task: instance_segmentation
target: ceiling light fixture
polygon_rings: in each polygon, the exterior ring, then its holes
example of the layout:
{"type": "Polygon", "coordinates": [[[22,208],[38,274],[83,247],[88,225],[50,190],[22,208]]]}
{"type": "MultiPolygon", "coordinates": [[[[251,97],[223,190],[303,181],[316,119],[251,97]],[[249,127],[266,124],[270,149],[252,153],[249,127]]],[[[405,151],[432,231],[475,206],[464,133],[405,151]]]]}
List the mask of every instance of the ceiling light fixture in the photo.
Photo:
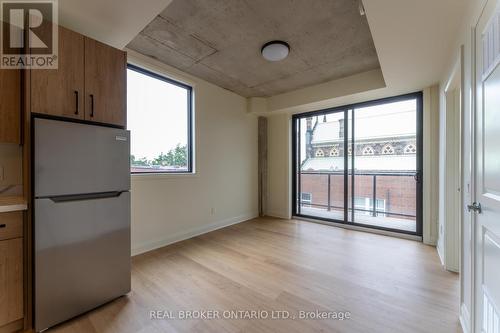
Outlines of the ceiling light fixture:
{"type": "Polygon", "coordinates": [[[285,41],[280,41],[274,40],[276,41],[271,41],[263,45],[261,49],[262,56],[267,60],[272,62],[279,61],[284,59],[288,56],[290,49],[289,45],[285,41]]]}

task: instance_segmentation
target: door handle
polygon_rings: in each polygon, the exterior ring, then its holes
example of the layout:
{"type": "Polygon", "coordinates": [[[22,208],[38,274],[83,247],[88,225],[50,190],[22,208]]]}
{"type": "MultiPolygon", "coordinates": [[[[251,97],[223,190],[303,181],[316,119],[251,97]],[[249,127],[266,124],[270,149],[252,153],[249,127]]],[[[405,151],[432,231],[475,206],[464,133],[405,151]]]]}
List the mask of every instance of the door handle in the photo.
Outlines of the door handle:
{"type": "Polygon", "coordinates": [[[75,90],[74,92],[75,96],[75,115],[78,115],[79,113],[79,95],[78,91],[75,90]]]}
{"type": "Polygon", "coordinates": [[[467,205],[467,208],[470,213],[472,211],[479,214],[483,213],[482,212],[482,207],[480,203],[476,202],[475,202],[470,205],[467,205]]]}
{"type": "Polygon", "coordinates": [[[418,173],[415,173],[414,178],[414,180],[418,183],[422,182],[421,181],[421,179],[420,172],[416,172],[418,173]]]}
{"type": "Polygon", "coordinates": [[[91,104],[91,110],[90,117],[93,118],[94,116],[94,95],[92,94],[90,94],[91,104]]]}
{"type": "Polygon", "coordinates": [[[52,202],[57,203],[61,203],[79,201],[95,200],[102,199],[115,198],[120,197],[123,191],[111,191],[113,192],[92,193],[88,194],[66,195],[52,197],[48,197],[52,202]]]}

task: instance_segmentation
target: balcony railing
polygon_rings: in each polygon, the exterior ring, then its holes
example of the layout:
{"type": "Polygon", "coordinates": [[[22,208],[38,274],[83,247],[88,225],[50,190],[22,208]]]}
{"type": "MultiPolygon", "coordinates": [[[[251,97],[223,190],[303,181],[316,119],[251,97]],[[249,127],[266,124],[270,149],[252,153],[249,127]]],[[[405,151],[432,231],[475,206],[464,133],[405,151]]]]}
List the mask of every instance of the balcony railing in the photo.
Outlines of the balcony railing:
{"type": "MultiPolygon", "coordinates": [[[[364,212],[370,213],[374,218],[382,214],[387,217],[391,216],[414,219],[416,218],[416,214],[407,214],[403,213],[377,209],[377,183],[380,178],[385,177],[410,177],[417,181],[418,173],[414,172],[357,172],[353,174],[349,171],[348,177],[367,176],[371,176],[372,178],[371,209],[358,208],[354,207],[354,212],[364,212]]],[[[299,175],[308,175],[327,176],[327,180],[326,184],[327,188],[327,205],[323,204],[313,203],[312,201],[302,200],[301,194],[299,194],[301,206],[308,206],[312,207],[325,208],[329,211],[334,210],[344,210],[344,206],[336,206],[331,204],[331,180],[332,176],[344,176],[344,171],[333,172],[311,171],[301,171],[299,175]]],[[[354,204],[352,201],[350,207],[348,207],[348,211],[352,212],[354,204]]]]}

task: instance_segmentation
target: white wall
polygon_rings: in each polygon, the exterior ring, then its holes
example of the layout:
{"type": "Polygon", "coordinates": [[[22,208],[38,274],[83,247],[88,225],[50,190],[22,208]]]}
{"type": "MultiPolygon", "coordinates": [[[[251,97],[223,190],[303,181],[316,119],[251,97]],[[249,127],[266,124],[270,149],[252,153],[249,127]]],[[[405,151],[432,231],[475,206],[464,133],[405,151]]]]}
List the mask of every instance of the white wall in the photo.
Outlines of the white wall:
{"type": "Polygon", "coordinates": [[[130,62],[189,84],[194,87],[195,129],[195,163],[196,175],[154,175],[132,176],[132,253],[137,254],[231,224],[254,218],[258,215],[257,186],[257,116],[248,113],[246,99],[229,91],[183,73],[144,56],[128,51],[130,62]]]}
{"type": "Polygon", "coordinates": [[[459,238],[460,218],[461,207],[460,202],[461,190],[460,167],[461,163],[460,142],[460,101],[461,95],[460,90],[461,86],[452,86],[445,91],[445,104],[441,110],[440,115],[440,158],[439,163],[440,167],[439,206],[439,235],[437,248],[443,265],[449,271],[459,272],[459,246],[460,242],[459,238]]]}
{"type": "Polygon", "coordinates": [[[268,98],[266,105],[268,112],[290,112],[297,113],[320,109],[347,104],[346,99],[353,94],[358,94],[368,92],[373,92],[386,87],[381,69],[376,69],[320,84],[273,96],[268,98]]]}
{"type": "Polygon", "coordinates": [[[436,245],[438,237],[439,205],[439,194],[438,192],[439,176],[439,88],[438,84],[425,89],[423,99],[424,99],[423,134],[423,206],[423,242],[429,245],[436,245]]]}

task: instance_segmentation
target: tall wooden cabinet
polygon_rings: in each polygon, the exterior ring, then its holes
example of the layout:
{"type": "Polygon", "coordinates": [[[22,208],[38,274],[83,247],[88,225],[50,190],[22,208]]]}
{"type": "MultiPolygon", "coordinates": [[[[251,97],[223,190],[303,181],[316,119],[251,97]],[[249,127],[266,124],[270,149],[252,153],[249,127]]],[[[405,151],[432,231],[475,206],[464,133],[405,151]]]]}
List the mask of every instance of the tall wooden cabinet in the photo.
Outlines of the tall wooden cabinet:
{"type": "Polygon", "coordinates": [[[31,70],[31,112],[63,117],[72,118],[125,127],[126,123],[126,53],[94,40],[59,26],[59,62],[57,70],[31,70]]]}
{"type": "Polygon", "coordinates": [[[21,71],[13,69],[0,69],[0,143],[14,143],[19,144],[21,135],[20,128],[21,106],[21,71]]]}

